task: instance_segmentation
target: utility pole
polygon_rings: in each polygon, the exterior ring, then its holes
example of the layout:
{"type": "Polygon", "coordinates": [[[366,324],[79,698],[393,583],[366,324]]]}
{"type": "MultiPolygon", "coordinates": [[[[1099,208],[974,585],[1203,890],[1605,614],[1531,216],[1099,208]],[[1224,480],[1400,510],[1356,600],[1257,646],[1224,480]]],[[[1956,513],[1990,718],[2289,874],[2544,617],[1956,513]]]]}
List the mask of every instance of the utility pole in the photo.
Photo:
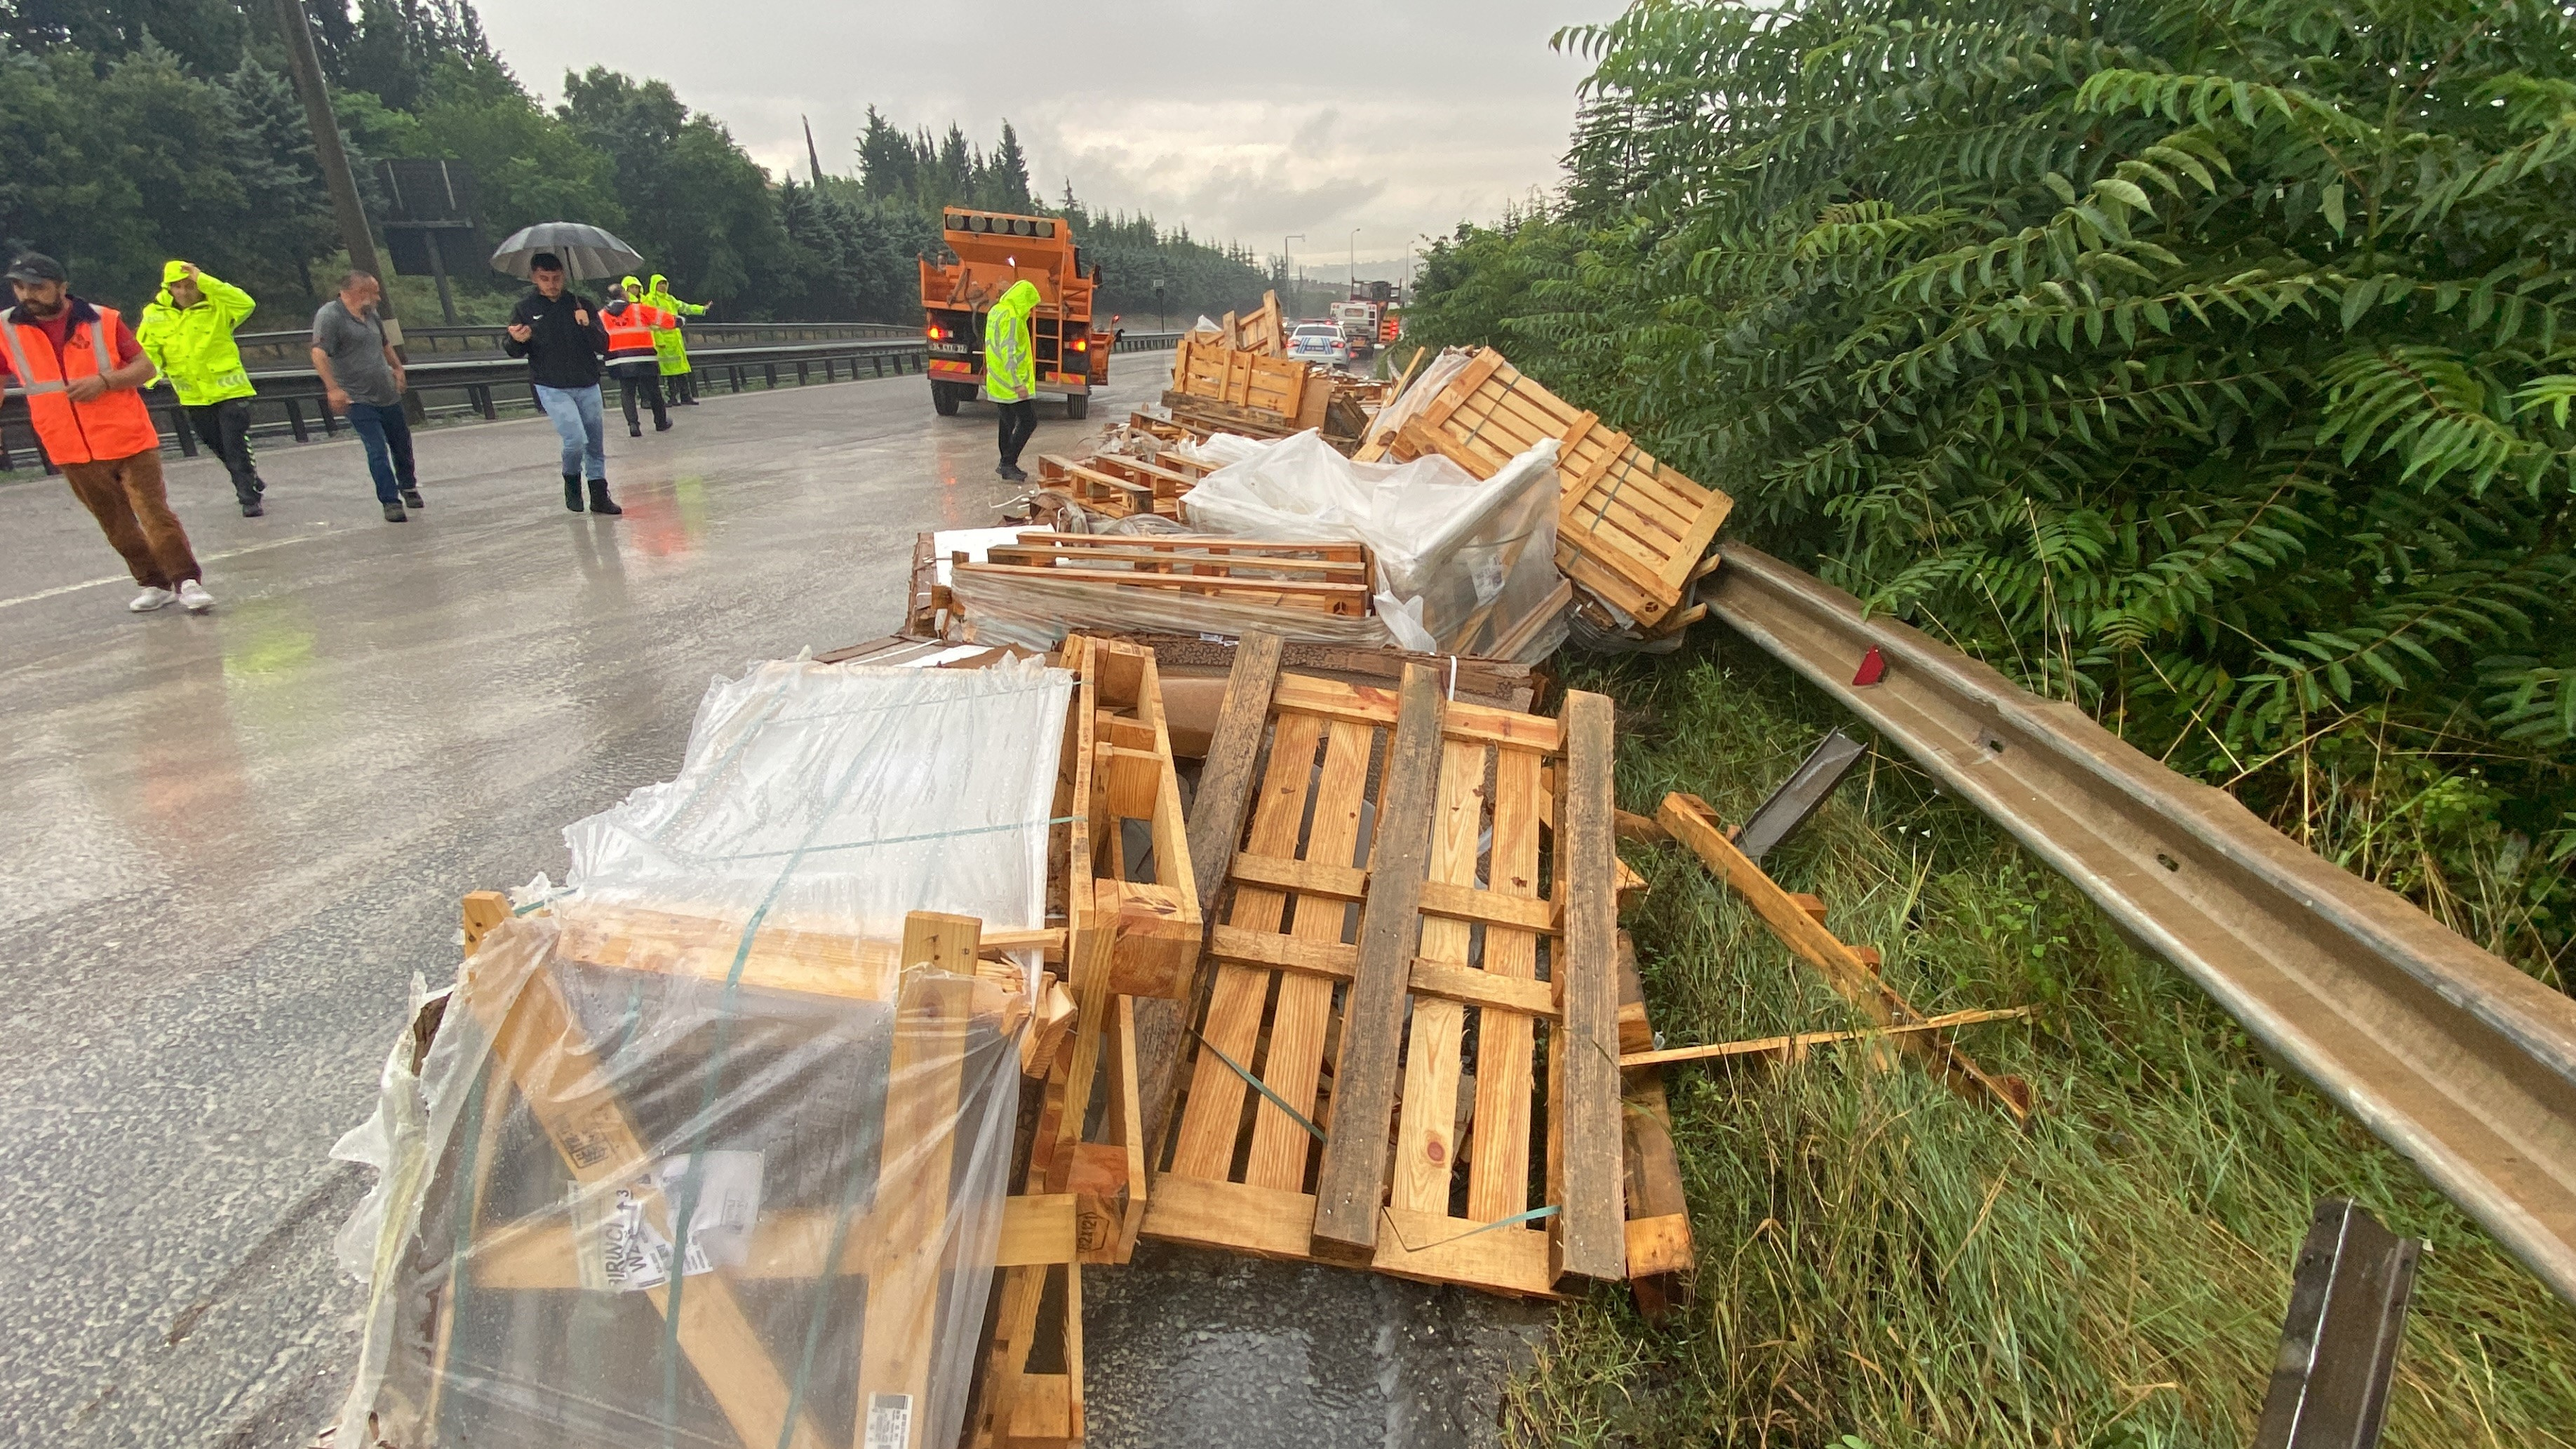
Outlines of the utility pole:
{"type": "MultiPolygon", "coordinates": [[[[306,111],[319,163],[333,204],[336,221],[353,268],[384,277],[351,168],[327,94],[307,13],[301,0],[276,0],[276,13],[287,45],[292,71],[306,111]]],[[[402,338],[390,285],[385,287],[378,307],[389,339],[401,356],[402,338]]]]}
{"type": "MultiPolygon", "coordinates": [[[[1283,283],[1288,283],[1293,275],[1293,253],[1289,246],[1290,242],[1308,239],[1305,233],[1283,235],[1281,276],[1283,283]]],[[[1286,311],[1290,318],[1302,314],[1302,298],[1297,287],[1293,286],[1286,311]]]]}
{"type": "Polygon", "coordinates": [[[1356,298],[1356,254],[1355,249],[1356,237],[1362,229],[1355,227],[1350,231],[1349,242],[1350,247],[1348,288],[1346,298],[1356,298]]]}

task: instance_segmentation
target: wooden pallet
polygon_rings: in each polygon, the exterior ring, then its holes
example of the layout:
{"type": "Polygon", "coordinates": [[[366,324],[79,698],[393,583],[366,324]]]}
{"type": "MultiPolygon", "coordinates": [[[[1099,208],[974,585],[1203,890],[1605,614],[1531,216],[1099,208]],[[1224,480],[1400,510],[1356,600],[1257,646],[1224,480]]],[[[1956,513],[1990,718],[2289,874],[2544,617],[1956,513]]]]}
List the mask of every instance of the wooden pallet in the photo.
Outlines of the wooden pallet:
{"type": "Polygon", "coordinates": [[[1281,356],[1239,349],[1204,334],[1185,336],[1176,349],[1171,386],[1166,395],[1167,405],[1175,394],[1185,403],[1208,404],[1292,422],[1303,413],[1311,383],[1308,364],[1281,356]]]}
{"type": "Polygon", "coordinates": [[[1558,440],[1561,489],[1557,566],[1570,580],[1649,627],[1676,610],[1732,505],[1730,499],[1661,463],[1622,433],[1602,426],[1597,415],[1574,408],[1515,369],[1494,349],[1483,349],[1386,442],[1385,456],[1404,460],[1436,452],[1453,459],[1480,478],[1493,476],[1508,460],[1548,437],[1558,440]]]}
{"type": "Polygon", "coordinates": [[[1062,491],[1089,513],[1113,519],[1148,513],[1178,520],[1180,498],[1193,488],[1200,472],[1170,467],[1121,454],[1103,453],[1078,461],[1050,454],[1039,458],[1038,485],[1062,491]]]}
{"type": "Polygon", "coordinates": [[[1608,700],[1570,692],[1561,721],[1444,701],[1437,670],[1412,664],[1395,692],[1281,672],[1262,696],[1231,690],[1193,818],[1195,847],[1211,848],[1198,816],[1242,822],[1223,876],[1231,897],[1208,933],[1206,997],[1144,1223],[1146,1235],[1281,1258],[1331,1261],[1510,1294],[1553,1295],[1576,1279],[1624,1279],[1608,700]],[[1543,1153],[1544,1201],[1531,1202],[1532,1153],[1543,1153]],[[1460,1133],[1462,1098],[1472,1104],[1472,1124],[1460,1133]]]}
{"type": "Polygon", "coordinates": [[[1003,583],[1018,577],[1143,590],[1358,618],[1372,612],[1373,564],[1365,545],[1344,541],[1257,541],[1210,535],[1087,535],[1032,531],[1021,535],[1017,544],[991,546],[984,562],[969,562],[962,554],[952,563],[951,582],[968,576],[1003,583]]]}

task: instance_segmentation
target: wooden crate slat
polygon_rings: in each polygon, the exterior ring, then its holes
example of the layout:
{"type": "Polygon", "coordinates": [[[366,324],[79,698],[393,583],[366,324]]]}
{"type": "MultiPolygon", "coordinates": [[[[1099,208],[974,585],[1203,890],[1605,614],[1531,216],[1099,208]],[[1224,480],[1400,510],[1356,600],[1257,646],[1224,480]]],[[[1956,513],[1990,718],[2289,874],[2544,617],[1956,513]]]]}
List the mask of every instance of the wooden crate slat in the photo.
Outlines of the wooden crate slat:
{"type": "MultiPolygon", "coordinates": [[[[1529,1015],[1487,1011],[1479,1019],[1477,1094],[1469,1177],[1468,1216],[1480,1222],[1496,1221],[1526,1209],[1533,1092],[1534,1027],[1529,1015]]],[[[1527,750],[1497,750],[1488,889],[1500,895],[1538,898],[1542,757],[1527,750]]],[[[1488,925],[1484,945],[1484,971],[1513,980],[1535,980],[1539,937],[1531,932],[1488,925]]]]}
{"type": "MultiPolygon", "coordinates": [[[[1217,1054],[1250,1071],[1259,1041],[1270,973],[1237,965],[1219,965],[1200,1033],[1206,1044],[1198,1053],[1170,1167],[1173,1175],[1216,1181],[1229,1178],[1246,1087],[1217,1054]]],[[[1293,860],[1325,722],[1311,716],[1290,716],[1279,719],[1243,853],[1293,860]]],[[[1250,932],[1279,934],[1290,898],[1281,891],[1239,885],[1234,888],[1226,923],[1250,932]]]]}
{"type": "MultiPolygon", "coordinates": [[[[1446,1217],[1457,1159],[1454,1136],[1467,1008],[1455,1000],[1416,994],[1412,1000],[1403,1089],[1388,1203],[1395,1208],[1446,1217]]],[[[1476,881],[1479,843],[1485,826],[1483,790],[1487,752],[1481,745],[1443,740],[1427,868],[1431,881],[1471,887],[1476,881]]],[[[1466,968],[1470,963],[1473,929],[1466,921],[1426,916],[1420,926],[1419,960],[1435,968],[1466,968]]],[[[1407,990],[1411,992],[1418,967],[1407,967],[1407,990]]]]}
{"type": "Polygon", "coordinates": [[[1556,887],[1563,901],[1566,925],[1558,963],[1563,1020],[1549,1056],[1552,1147],[1548,1176],[1559,1214],[1552,1220],[1556,1273],[1605,1280],[1625,1277],[1625,1233],[1621,1199],[1621,1133],[1619,1115],[1614,809],[1612,791],[1613,708],[1607,696],[1571,690],[1566,697],[1567,754],[1559,778],[1563,796],[1557,815],[1556,887]]]}
{"type": "Polygon", "coordinates": [[[1335,1077],[1335,1132],[1324,1145],[1316,1182],[1315,1249],[1320,1256],[1367,1261],[1374,1253],[1384,1195],[1407,980],[1421,937],[1420,905],[1444,746],[1440,725],[1442,701],[1435,673],[1411,664],[1403,677],[1396,731],[1388,756],[1379,807],[1380,825],[1360,927],[1360,962],[1348,990],[1335,1077]]]}

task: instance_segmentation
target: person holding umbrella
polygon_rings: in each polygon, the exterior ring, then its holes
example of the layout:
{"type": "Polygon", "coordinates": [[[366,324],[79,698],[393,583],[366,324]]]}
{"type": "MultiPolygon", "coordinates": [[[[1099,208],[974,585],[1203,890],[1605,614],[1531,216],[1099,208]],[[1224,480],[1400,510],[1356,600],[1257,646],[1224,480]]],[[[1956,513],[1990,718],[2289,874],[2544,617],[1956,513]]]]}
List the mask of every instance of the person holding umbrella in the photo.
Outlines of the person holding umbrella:
{"type": "Polygon", "coordinates": [[[581,513],[585,481],[591,513],[615,516],[623,511],[611,498],[605,476],[605,437],[600,361],[609,351],[609,340],[596,305],[568,289],[564,261],[553,251],[539,251],[526,258],[532,289],[515,307],[506,330],[505,353],[528,360],[536,398],[560,437],[565,507],[581,513]]]}

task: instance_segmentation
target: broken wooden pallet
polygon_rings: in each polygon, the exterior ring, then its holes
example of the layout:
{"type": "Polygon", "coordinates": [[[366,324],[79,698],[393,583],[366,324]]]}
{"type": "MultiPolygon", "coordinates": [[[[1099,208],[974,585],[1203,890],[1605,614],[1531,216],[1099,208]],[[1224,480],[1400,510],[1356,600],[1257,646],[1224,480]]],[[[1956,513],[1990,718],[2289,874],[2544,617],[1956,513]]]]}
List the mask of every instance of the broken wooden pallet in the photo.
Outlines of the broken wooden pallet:
{"type": "MultiPolygon", "coordinates": [[[[1706,802],[1693,795],[1675,793],[1666,795],[1655,818],[1673,839],[1698,855],[1711,874],[1739,896],[1778,939],[1866,1017],[1880,1026],[1909,1026],[1928,1019],[1881,977],[1877,951],[1844,944],[1823,924],[1823,902],[1787,892],[1737,849],[1706,802]]],[[[1883,1058],[1890,1043],[1923,1061],[1936,1078],[1966,1097],[1994,1102],[2018,1123],[2027,1123],[2033,1110],[2030,1088],[2020,1077],[1987,1073],[1942,1031],[1902,1033],[1867,1039],[1873,1053],[1883,1058]]]]}
{"type": "Polygon", "coordinates": [[[1111,519],[1146,514],[1179,519],[1179,500],[1195,485],[1195,474],[1122,454],[1102,453],[1077,461],[1050,454],[1039,458],[1038,484],[1062,491],[1088,512],[1111,519]]]}
{"type": "Polygon", "coordinates": [[[1261,306],[1242,315],[1229,311],[1222,320],[1221,334],[1231,348],[1271,356],[1285,356],[1287,351],[1287,331],[1276,291],[1265,291],[1261,306]]]}
{"type": "Polygon", "coordinates": [[[1561,721],[1444,701],[1436,670],[1413,664],[1395,693],[1284,673],[1259,697],[1232,690],[1209,760],[1239,800],[1212,799],[1204,776],[1198,808],[1242,828],[1221,843],[1230,898],[1210,926],[1186,1095],[1171,1118],[1144,1225],[1147,1235],[1276,1257],[1332,1261],[1511,1294],[1548,1295],[1575,1280],[1626,1277],[1621,1188],[1609,701],[1569,692],[1561,721]],[[1543,1162],[1544,1201],[1531,1202],[1532,1154],[1543,1162]]]}
{"type": "Polygon", "coordinates": [[[1622,1054],[1622,1114],[1626,1263],[1632,1291],[1646,1318],[1659,1319],[1686,1300],[1697,1261],[1660,1065],[1627,1065],[1632,1053],[1652,1051],[1654,1039],[1632,941],[1624,930],[1619,935],[1619,1036],[1622,1054]]]}
{"type": "Polygon", "coordinates": [[[990,546],[986,561],[974,563],[961,554],[951,564],[950,590],[977,583],[1007,587],[1013,579],[1038,579],[1110,590],[1139,590],[1172,597],[1196,597],[1360,619],[1372,613],[1373,565],[1366,546],[1348,541],[1258,541],[1208,535],[1089,535],[1031,531],[1012,544],[990,546]]]}
{"type": "Polygon", "coordinates": [[[1677,610],[1732,504],[1726,495],[1698,484],[1639,448],[1627,435],[1601,425],[1597,415],[1571,406],[1512,367],[1496,349],[1482,349],[1435,395],[1416,407],[1392,435],[1363,448],[1359,456],[1408,459],[1436,452],[1449,457],[1480,478],[1493,476],[1506,462],[1544,439],[1557,439],[1561,492],[1558,545],[1559,570],[1591,594],[1647,627],[1677,610]]]}

